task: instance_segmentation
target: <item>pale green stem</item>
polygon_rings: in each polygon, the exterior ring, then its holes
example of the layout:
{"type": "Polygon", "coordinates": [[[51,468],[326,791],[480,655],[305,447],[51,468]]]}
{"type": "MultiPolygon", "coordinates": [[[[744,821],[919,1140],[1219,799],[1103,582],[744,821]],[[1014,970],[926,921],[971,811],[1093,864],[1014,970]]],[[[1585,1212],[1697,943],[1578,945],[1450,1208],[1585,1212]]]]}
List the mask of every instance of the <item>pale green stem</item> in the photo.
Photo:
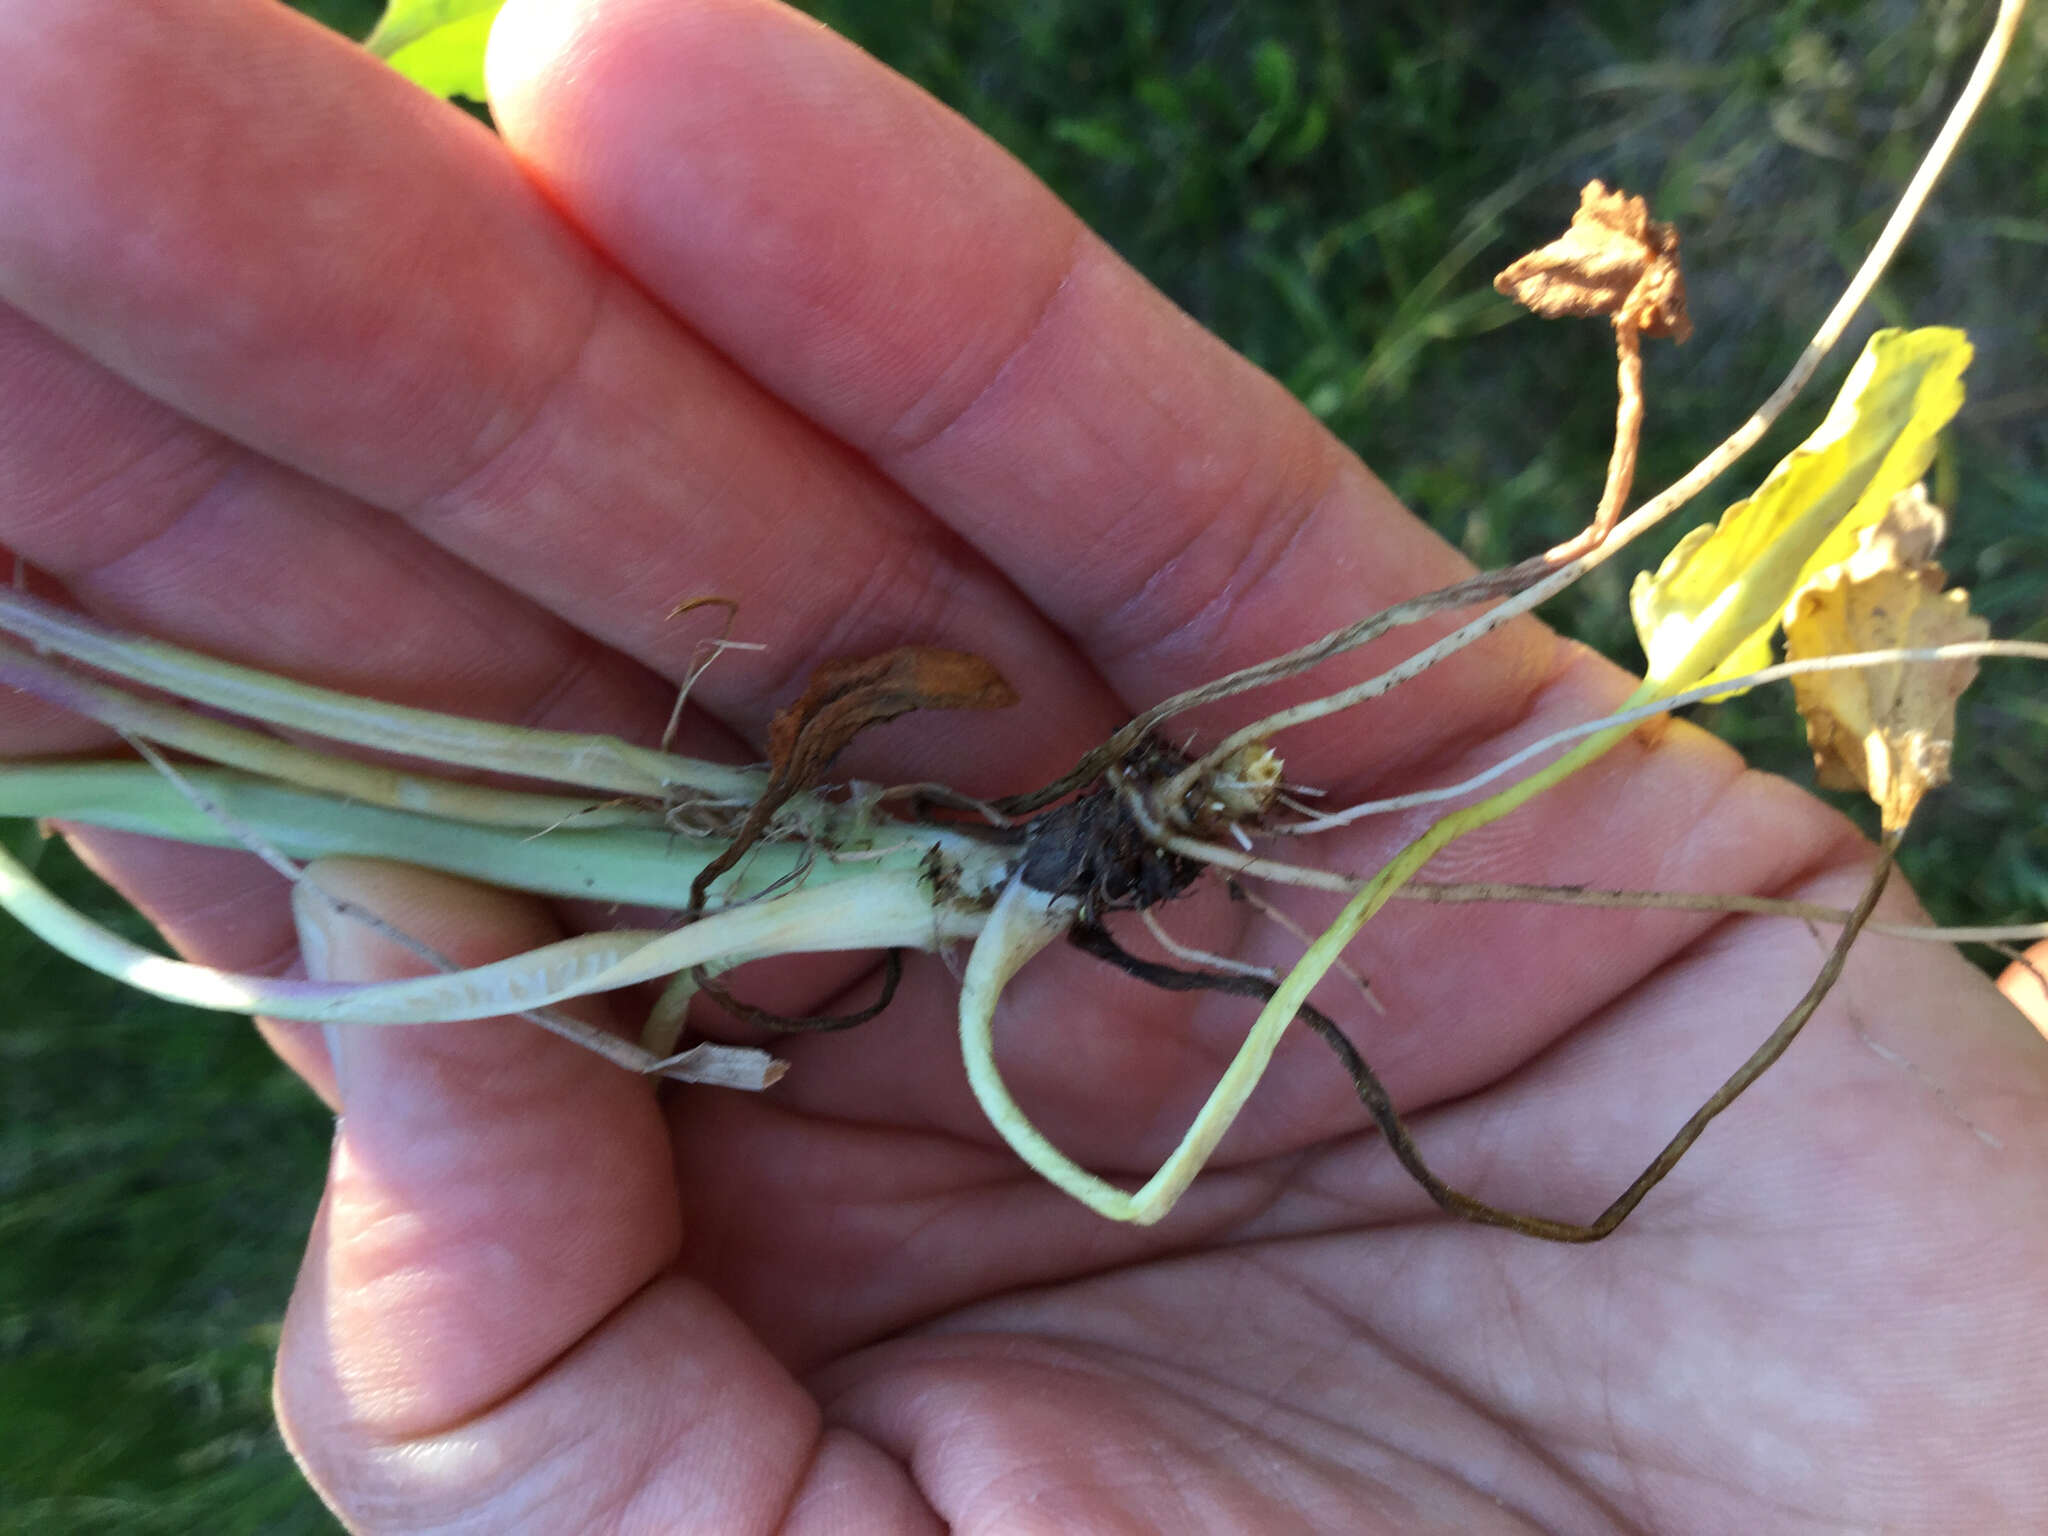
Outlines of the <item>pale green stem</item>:
{"type": "Polygon", "coordinates": [[[1006,1088],[994,1059],[992,1020],[1003,987],[1026,961],[1073,925],[1073,908],[1024,885],[1020,877],[1005,890],[974,948],[963,980],[960,1013],[961,1048],[971,1087],[982,1110],[1007,1143],[1032,1170],[1098,1214],[1117,1221],[1149,1226],[1166,1216],[1198,1176],[1259,1082],[1294,1012],[1261,1015],[1174,1151],[1138,1191],[1126,1191],[1086,1170],[1062,1152],[1027,1119],[1006,1088]]]}
{"type": "Polygon", "coordinates": [[[1060,900],[1026,885],[1020,875],[1003,890],[972,951],[963,977],[959,1011],[960,1044],[970,1086],[987,1120],[1029,1167],[1066,1193],[1103,1216],[1120,1221],[1131,1221],[1132,1196],[1075,1164],[1030,1122],[1009,1092],[994,1061],[993,1015],[1006,984],[1026,962],[1072,927],[1075,908],[1071,900],[1060,900]]]}
{"type": "MultiPolygon", "coordinates": [[[[725,844],[661,831],[627,828],[566,828],[534,835],[359,805],[221,769],[185,769],[180,775],[208,804],[200,806],[141,763],[0,765],[0,816],[62,819],[208,846],[239,847],[238,825],[288,857],[301,860],[341,854],[392,859],[515,889],[629,905],[680,908],[696,874],[725,844]]],[[[1005,856],[1001,847],[958,831],[885,822],[836,834],[833,853],[885,845],[861,859],[842,862],[794,841],[759,843],[737,869],[713,886],[713,907],[756,896],[804,871],[814,885],[882,870],[916,870],[933,846],[971,882],[993,880],[987,871],[1005,856]]]]}
{"type": "MultiPolygon", "coordinates": [[[[1447,814],[1404,848],[1361,888],[1280,984],[1254,1025],[1254,1035],[1266,1030],[1274,1043],[1364,924],[1437,853],[1459,837],[1502,818],[1606,752],[1630,733],[1631,726],[1614,726],[1582,742],[1577,748],[1535,773],[1482,802],[1447,814]]],[[[1639,699],[1649,691],[1647,684],[1634,698],[1639,699]]]]}
{"type": "MultiPolygon", "coordinates": [[[[181,774],[224,818],[210,814],[142,763],[95,762],[0,767],[0,814],[73,821],[205,846],[241,846],[231,823],[244,826],[288,857],[300,860],[343,854],[391,859],[541,894],[659,907],[679,907],[686,901],[691,879],[724,844],[642,829],[563,829],[542,835],[452,821],[340,800],[222,769],[187,769],[181,774]]],[[[795,871],[808,855],[798,844],[762,845],[741,873],[742,893],[756,892],[795,871]]]]}
{"type": "Polygon", "coordinates": [[[874,872],[729,909],[670,932],[628,931],[590,934],[556,943],[491,965],[386,983],[325,983],[234,973],[165,958],[116,935],[62,902],[5,850],[0,848],[0,904],[46,943],[102,974],[167,1000],[218,1010],[324,1023],[398,1025],[471,1019],[529,1012],[585,995],[619,989],[697,965],[724,966],[775,954],[899,947],[927,948],[980,931],[979,913],[934,905],[929,884],[917,870],[874,872]]]}
{"type": "Polygon", "coordinates": [[[171,704],[145,699],[97,682],[0,643],[0,683],[11,684],[121,732],[221,764],[310,789],[384,807],[476,823],[539,830],[572,824],[581,829],[612,826],[664,827],[662,814],[638,804],[628,805],[446,781],[316,751],[171,704]]]}
{"type": "Polygon", "coordinates": [[[120,635],[17,591],[0,588],[0,626],[43,650],[54,651],[129,680],[269,724],[359,746],[475,769],[549,780],[614,793],[658,798],[679,789],[745,805],[757,798],[766,779],[759,771],[727,767],[637,747],[613,737],[537,730],[478,721],[373,701],[336,691],[286,681],[261,671],[218,661],[162,642],[120,635]]]}
{"type": "Polygon", "coordinates": [[[674,975],[650,1007],[640,1033],[639,1042],[643,1048],[658,1057],[667,1057],[675,1052],[685,1030],[688,1009],[700,989],[699,976],[710,974],[709,968],[693,969],[674,975]]]}

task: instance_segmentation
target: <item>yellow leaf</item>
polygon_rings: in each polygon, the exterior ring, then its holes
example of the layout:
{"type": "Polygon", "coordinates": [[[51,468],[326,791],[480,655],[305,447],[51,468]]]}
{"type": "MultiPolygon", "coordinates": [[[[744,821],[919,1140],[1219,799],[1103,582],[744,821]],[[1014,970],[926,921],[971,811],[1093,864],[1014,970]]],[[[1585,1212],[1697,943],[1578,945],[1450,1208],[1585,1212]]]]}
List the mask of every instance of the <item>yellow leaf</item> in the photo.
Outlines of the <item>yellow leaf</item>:
{"type": "Polygon", "coordinates": [[[1961,377],[1973,350],[1959,329],[1933,327],[1909,331],[1885,330],[1873,334],[1820,428],[1774,468],[1754,495],[1730,507],[1714,527],[1693,530],[1652,575],[1638,575],[1630,602],[1654,690],[1669,692],[1759,669],[1770,662],[1770,638],[1790,597],[1813,573],[1840,562],[1855,548],[1858,534],[1879,519],[1894,496],[1918,480],[1933,457],[1936,437],[1963,402],[1961,377]]]}
{"type": "MultiPolygon", "coordinates": [[[[1974,659],[1905,663],[1795,676],[1797,706],[1806,722],[1821,785],[1838,788],[1863,788],[1880,807],[1886,830],[1903,828],[1925,791],[1948,780],[1957,701],[1977,671],[1974,659]]],[[[1989,624],[1969,612],[1965,591],[1942,591],[1944,572],[1930,557],[1942,534],[1942,517],[1916,485],[1894,499],[1881,522],[1863,532],[1854,553],[1801,587],[1786,612],[1787,653],[1793,659],[1899,648],[1922,648],[1986,638],[1989,624]]]]}
{"type": "Polygon", "coordinates": [[[402,73],[435,94],[450,97],[461,95],[483,103],[487,99],[482,66],[489,31],[505,0],[390,0],[386,11],[363,45],[402,73]]]}

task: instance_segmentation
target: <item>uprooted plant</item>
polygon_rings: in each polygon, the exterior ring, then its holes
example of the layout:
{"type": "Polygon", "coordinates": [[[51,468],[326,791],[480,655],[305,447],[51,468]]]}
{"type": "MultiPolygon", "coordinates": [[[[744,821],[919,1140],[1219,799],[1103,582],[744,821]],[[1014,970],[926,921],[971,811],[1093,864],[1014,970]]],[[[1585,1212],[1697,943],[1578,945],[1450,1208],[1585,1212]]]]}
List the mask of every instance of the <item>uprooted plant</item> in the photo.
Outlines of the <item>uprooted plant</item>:
{"type": "MultiPolygon", "coordinates": [[[[642,1073],[744,1089],[770,1087],[784,1065],[758,1048],[680,1044],[687,1010],[700,993],[740,1020],[773,1030],[848,1029],[888,1006],[904,951],[973,941],[961,986],[959,1037],[970,1084],[992,1124],[1033,1170],[1106,1217],[1149,1224],[1173,1208],[1246,1103],[1287,1028],[1299,1020],[1330,1046],[1400,1162],[1448,1213],[1558,1241],[1592,1241],[1612,1231],[1718,1115],[1785,1050],[1828,992],[1872,915],[1919,797],[1946,778],[1955,704],[1982,655],[2048,656],[2048,646],[1992,642],[1933,560],[1944,520],[1917,486],[1960,402],[1970,344],[1954,329],[1885,330],[1871,337],[1822,426],[1712,526],[1695,530],[1631,593],[1647,678],[1620,711],[1536,743],[1463,784],[1344,808],[1311,807],[1289,781],[1280,744],[1292,726],[1366,704],[1580,580],[1682,506],[1759,439],[1811,377],[1875,285],[1990,84],[2017,25],[2023,0],[2004,0],[1993,35],[1943,130],[1860,271],[1783,383],[1745,424],[1674,485],[1625,516],[1644,419],[1642,340],[1689,333],[1676,233],[1637,198],[1592,182],[1566,235],[1503,272],[1500,288],[1542,315],[1605,319],[1615,336],[1620,400],[1607,482],[1585,534],[1545,555],[1394,605],[1295,651],[1168,699],[1126,724],[1055,782],[987,804],[930,783],[894,789],[832,779],[834,761],[859,732],[916,709],[1001,709],[1018,695],[981,657],[919,645],[827,664],[770,726],[766,767],[738,770],[620,741],[487,724],[339,695],[109,630],[20,591],[0,592],[0,625],[28,647],[0,646],[0,679],[106,724],[134,746],[138,761],[14,764],[0,770],[0,814],[52,817],[255,852],[320,896],[298,861],[338,853],[394,858],[524,890],[676,911],[674,927],[591,932],[485,967],[439,970],[415,980],[353,986],[230,974],[140,950],[65,907],[0,850],[0,903],[60,950],[146,991],[202,1006],[343,1025],[394,1025],[520,1014],[642,1073]],[[1839,928],[1817,977],[1768,1038],[1602,1214],[1585,1225],[1506,1212],[1454,1190],[1431,1171],[1383,1085],[1334,1019],[1307,1000],[1363,925],[1392,899],[1525,900],[1778,912],[1839,928]],[[1846,912],[1763,900],[1420,883],[1422,867],[1456,838],[1507,815],[1609,750],[1645,718],[1791,676],[1825,782],[1861,784],[1882,807],[1883,842],[1863,897],[1846,912]],[[992,1022],[1007,983],[1037,952],[1060,939],[1155,987],[1241,996],[1261,1005],[1242,1045],[1178,1147],[1136,1192],[1117,1187],[1071,1161],[1023,1115],[995,1063],[992,1022]],[[1153,910],[1211,879],[1311,886],[1349,899],[1284,975],[1197,953],[1175,966],[1131,954],[1106,920],[1153,910]],[[1473,616],[1373,679],[1264,717],[1197,751],[1171,745],[1160,728],[1188,710],[1297,676],[1403,626],[1467,609],[1473,616]],[[885,952],[880,999],[838,1017],[782,1017],[735,997],[723,973],[764,957],[830,950],[885,952]],[[1274,856],[1286,842],[1434,801],[1454,806],[1366,880],[1274,856]],[[556,1011],[564,1000],[670,977],[637,1043],[616,1038],[556,1011]],[[452,769],[557,785],[546,793],[388,767],[296,744],[306,736],[452,769]],[[1769,664],[1781,624],[1789,659],[1769,664]]],[[[393,25],[391,52],[432,45],[434,34],[393,25]]],[[[472,49],[493,6],[479,5],[460,23],[472,49]]]]}

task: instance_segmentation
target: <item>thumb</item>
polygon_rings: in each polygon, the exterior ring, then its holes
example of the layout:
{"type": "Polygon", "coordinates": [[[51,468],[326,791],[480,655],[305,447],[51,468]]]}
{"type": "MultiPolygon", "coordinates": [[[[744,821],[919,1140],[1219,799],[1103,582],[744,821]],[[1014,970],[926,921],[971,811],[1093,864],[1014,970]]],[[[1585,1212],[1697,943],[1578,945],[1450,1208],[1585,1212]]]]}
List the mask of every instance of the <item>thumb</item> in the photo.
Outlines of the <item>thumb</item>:
{"type": "MultiPolygon", "coordinates": [[[[324,1200],[281,1343],[277,1390],[281,1418],[315,1477],[336,1454],[449,1428],[506,1397],[560,1356],[672,1261],[681,1241],[669,1142],[649,1084],[515,1017],[425,1026],[330,1026],[328,1039],[342,1108],[324,1200]]],[[[409,866],[338,858],[313,864],[293,903],[309,976],[364,981],[425,974],[435,966],[400,935],[462,967],[490,962],[562,936],[541,902],[409,866]]]]}
{"type": "MultiPolygon", "coordinates": [[[[280,1424],[310,1478],[353,1529],[599,1530],[630,1524],[720,1531],[766,1528],[794,1505],[805,1480],[838,1487],[840,1459],[820,1455],[818,1408],[718,1298],[676,1270],[682,1230],[671,1145],[650,1084],[517,1018],[436,1025],[335,1029],[333,1051],[342,1107],[328,1184],[280,1343],[276,1395],[280,1424]]],[[[321,892],[300,898],[308,971],[335,980],[423,974],[430,964],[391,936],[396,929],[462,966],[488,962],[560,936],[543,904],[440,875],[369,861],[330,860],[308,870],[321,892]]]]}
{"type": "MultiPolygon", "coordinates": [[[[335,1029],[333,1051],[342,1107],[327,1189],[281,1338],[276,1393],[280,1424],[310,1478],[353,1529],[583,1530],[625,1527],[725,1531],[800,1525],[802,1509],[841,1511],[878,1498],[891,1510],[918,1503],[899,1467],[853,1441],[821,1442],[819,1407],[722,1302],[673,1264],[682,1240],[672,1149],[650,1084],[517,1018],[412,1027],[335,1029]]],[[[463,966],[491,961],[560,936],[541,903],[401,866],[340,859],[316,864],[298,906],[308,972],[334,980],[423,974],[429,963],[391,935],[396,929],[463,966]]],[[[873,1528],[912,1528],[891,1515],[873,1528]]]]}

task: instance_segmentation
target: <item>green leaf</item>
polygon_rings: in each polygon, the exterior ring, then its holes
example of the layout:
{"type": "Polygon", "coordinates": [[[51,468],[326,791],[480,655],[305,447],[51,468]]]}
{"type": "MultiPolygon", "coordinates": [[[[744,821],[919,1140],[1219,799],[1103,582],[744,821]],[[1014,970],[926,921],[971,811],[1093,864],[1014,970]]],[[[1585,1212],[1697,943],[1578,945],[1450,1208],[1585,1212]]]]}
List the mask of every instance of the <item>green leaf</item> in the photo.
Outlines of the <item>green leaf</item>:
{"type": "Polygon", "coordinates": [[[427,90],[445,97],[460,95],[481,102],[487,100],[482,66],[490,29],[505,0],[391,0],[380,22],[365,41],[366,47],[427,90]]]}
{"type": "Polygon", "coordinates": [[[1693,530],[1673,550],[1654,575],[1639,574],[1631,592],[1631,609],[1648,661],[1649,691],[1667,693],[1769,665],[1770,641],[1788,601],[1809,575],[1849,556],[1860,530],[1877,522],[1894,495],[1921,479],[1933,457],[1937,436],[1962,404],[1961,376],[1973,351],[1960,329],[1932,327],[1908,331],[1888,329],[1873,334],[1820,428],[1774,468],[1754,495],[1730,507],[1715,526],[1693,530]]]}

